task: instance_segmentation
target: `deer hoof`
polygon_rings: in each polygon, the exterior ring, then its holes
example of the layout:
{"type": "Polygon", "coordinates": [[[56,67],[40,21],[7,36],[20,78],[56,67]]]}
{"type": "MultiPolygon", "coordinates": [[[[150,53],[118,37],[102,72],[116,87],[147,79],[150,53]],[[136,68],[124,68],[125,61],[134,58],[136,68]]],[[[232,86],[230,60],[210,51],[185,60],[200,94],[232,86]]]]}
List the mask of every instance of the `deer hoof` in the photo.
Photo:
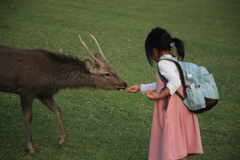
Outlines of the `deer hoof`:
{"type": "Polygon", "coordinates": [[[32,154],[36,154],[38,153],[34,150],[29,150],[29,153],[32,154]]]}
{"type": "Polygon", "coordinates": [[[30,154],[34,155],[38,153],[35,151],[31,153],[30,154]]]}
{"type": "Polygon", "coordinates": [[[31,144],[28,145],[28,150],[30,154],[35,154],[36,153],[34,147],[33,149],[33,145],[31,144]]]}
{"type": "Polygon", "coordinates": [[[58,143],[59,150],[60,148],[61,150],[62,144],[58,143]]]}
{"type": "Polygon", "coordinates": [[[68,136],[62,136],[58,142],[59,149],[60,148],[61,148],[65,141],[67,137],[68,136]]]}

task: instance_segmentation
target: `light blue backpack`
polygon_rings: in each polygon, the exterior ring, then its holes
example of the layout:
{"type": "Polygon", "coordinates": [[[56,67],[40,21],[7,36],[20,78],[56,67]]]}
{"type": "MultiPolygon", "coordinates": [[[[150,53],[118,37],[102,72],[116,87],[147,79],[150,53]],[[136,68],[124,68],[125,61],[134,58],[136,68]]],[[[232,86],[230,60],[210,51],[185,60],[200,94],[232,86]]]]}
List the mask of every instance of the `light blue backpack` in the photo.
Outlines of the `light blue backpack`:
{"type": "MultiPolygon", "coordinates": [[[[185,86],[185,92],[186,96],[185,98],[176,91],[176,93],[183,102],[187,107],[189,110],[195,113],[201,113],[205,111],[209,110],[217,104],[219,99],[219,95],[217,87],[214,79],[212,74],[209,74],[208,70],[204,67],[202,66],[198,66],[195,64],[188,62],[178,62],[177,60],[170,58],[163,58],[160,60],[169,60],[175,63],[179,71],[181,79],[183,86],[185,86]]],[[[159,70],[159,74],[161,79],[166,86],[167,80],[161,74],[159,70]]]]}

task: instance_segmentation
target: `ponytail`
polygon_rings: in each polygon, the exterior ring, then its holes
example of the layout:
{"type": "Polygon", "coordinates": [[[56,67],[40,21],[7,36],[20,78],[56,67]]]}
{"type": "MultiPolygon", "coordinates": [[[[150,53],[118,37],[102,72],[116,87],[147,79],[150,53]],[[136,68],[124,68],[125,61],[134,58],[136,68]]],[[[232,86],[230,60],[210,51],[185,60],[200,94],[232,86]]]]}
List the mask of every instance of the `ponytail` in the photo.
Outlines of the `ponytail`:
{"type": "MultiPolygon", "coordinates": [[[[183,41],[177,38],[172,38],[171,41],[172,43],[173,41],[177,50],[178,58],[179,59],[183,60],[185,55],[184,49],[184,45],[183,41]]],[[[173,46],[171,42],[170,44],[171,48],[173,46]]]]}

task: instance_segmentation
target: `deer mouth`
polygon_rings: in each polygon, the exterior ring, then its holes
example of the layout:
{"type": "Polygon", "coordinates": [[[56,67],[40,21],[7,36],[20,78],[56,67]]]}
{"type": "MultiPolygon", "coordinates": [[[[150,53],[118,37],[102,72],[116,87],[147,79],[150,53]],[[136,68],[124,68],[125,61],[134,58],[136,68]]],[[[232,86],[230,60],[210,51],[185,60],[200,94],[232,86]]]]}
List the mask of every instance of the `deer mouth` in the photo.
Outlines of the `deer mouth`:
{"type": "Polygon", "coordinates": [[[127,83],[124,82],[122,85],[117,86],[117,90],[120,91],[124,91],[127,86],[127,83]]]}
{"type": "Polygon", "coordinates": [[[124,91],[126,89],[122,87],[117,87],[117,90],[120,91],[124,91]]]}

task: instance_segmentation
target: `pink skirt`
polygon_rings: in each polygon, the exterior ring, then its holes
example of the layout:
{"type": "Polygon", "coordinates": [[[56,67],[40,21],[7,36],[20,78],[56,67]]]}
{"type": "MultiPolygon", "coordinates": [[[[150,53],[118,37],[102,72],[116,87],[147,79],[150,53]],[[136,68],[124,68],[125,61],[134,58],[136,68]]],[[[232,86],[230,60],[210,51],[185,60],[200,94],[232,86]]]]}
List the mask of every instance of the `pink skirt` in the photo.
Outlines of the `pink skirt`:
{"type": "MultiPolygon", "coordinates": [[[[197,115],[189,111],[180,98],[175,94],[167,98],[155,101],[154,108],[152,127],[150,142],[149,155],[148,160],[175,160],[183,158],[189,155],[201,154],[203,153],[201,141],[200,132],[197,115]]],[[[157,82],[157,92],[159,92],[164,86],[160,79],[158,75],[156,76],[157,82]]],[[[183,96],[183,87],[179,87],[178,92],[183,96]]]]}

